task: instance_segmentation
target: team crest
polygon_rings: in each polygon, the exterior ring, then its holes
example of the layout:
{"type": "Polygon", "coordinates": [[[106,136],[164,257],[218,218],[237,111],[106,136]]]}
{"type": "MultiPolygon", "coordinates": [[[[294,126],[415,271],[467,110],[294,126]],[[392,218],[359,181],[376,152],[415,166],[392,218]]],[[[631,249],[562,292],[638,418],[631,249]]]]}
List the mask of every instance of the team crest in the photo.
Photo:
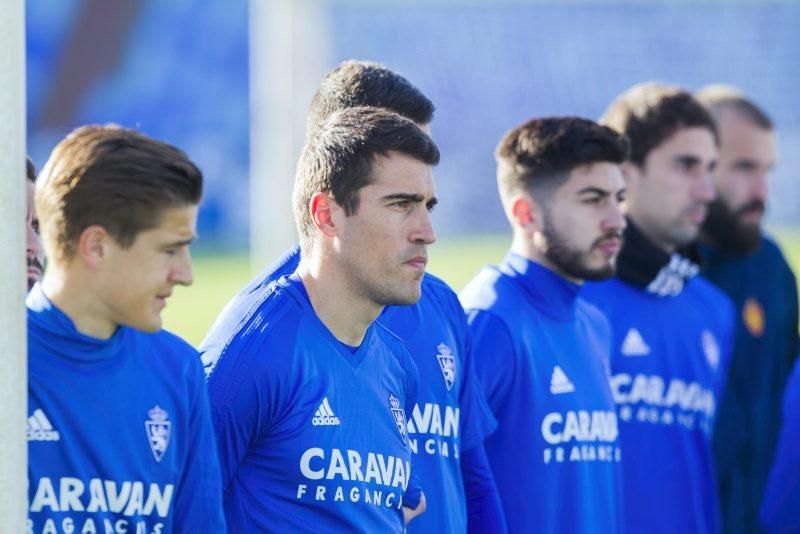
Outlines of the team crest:
{"type": "Polygon", "coordinates": [[[703,330],[701,336],[701,342],[704,354],[709,365],[712,369],[716,371],[719,365],[720,355],[720,349],[715,337],[709,330],[703,330]]]}
{"type": "Polygon", "coordinates": [[[456,374],[456,362],[451,350],[448,346],[441,342],[437,347],[438,352],[437,357],[444,379],[448,391],[451,390],[455,382],[456,374]]]}
{"type": "Polygon", "coordinates": [[[167,450],[169,443],[171,432],[171,422],[169,421],[167,412],[157,405],[148,411],[150,419],[144,422],[150,447],[156,461],[160,462],[167,450]]]}
{"type": "Polygon", "coordinates": [[[390,393],[389,398],[389,403],[391,411],[402,440],[404,445],[406,442],[406,423],[404,410],[398,398],[390,393]]]}
{"type": "Polygon", "coordinates": [[[742,320],[748,332],[754,337],[760,337],[764,334],[765,326],[765,313],[763,308],[757,300],[751,297],[745,301],[742,311],[742,320]]]}

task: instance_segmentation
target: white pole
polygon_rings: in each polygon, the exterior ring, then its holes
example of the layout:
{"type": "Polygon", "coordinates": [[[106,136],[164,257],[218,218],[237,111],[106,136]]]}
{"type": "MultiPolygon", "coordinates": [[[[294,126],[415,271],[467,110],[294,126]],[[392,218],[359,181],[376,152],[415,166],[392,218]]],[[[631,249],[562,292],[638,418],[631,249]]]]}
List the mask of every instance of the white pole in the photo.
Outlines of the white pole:
{"type": "Polygon", "coordinates": [[[305,135],[305,120],[309,104],[323,76],[331,67],[329,60],[328,0],[249,0],[250,92],[250,251],[252,268],[258,270],[275,259],[297,240],[291,198],[295,168],[305,135]]]}
{"type": "Polygon", "coordinates": [[[27,444],[25,431],[27,404],[27,380],[26,327],[24,305],[26,283],[24,242],[25,196],[25,63],[24,0],[12,0],[4,3],[0,13],[0,190],[0,212],[3,222],[0,226],[0,243],[5,255],[0,265],[0,323],[3,329],[0,339],[0,532],[25,532],[27,513],[27,444]]]}

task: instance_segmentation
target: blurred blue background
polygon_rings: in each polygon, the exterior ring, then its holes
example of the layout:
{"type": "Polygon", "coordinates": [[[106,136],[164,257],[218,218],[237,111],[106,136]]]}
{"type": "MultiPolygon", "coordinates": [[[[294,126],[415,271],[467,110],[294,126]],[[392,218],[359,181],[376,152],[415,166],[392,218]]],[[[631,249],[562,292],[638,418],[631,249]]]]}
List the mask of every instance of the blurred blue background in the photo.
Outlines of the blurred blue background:
{"type": "MultiPolygon", "coordinates": [[[[596,119],[615,96],[632,84],[653,79],[678,84],[692,90],[714,82],[734,84],[753,96],[775,120],[780,136],[780,163],[773,176],[769,223],[790,226],[800,222],[797,206],[800,190],[795,174],[800,165],[800,71],[798,67],[800,6],[797,2],[620,2],[468,1],[388,2],[317,2],[328,18],[327,68],[349,58],[376,60],[404,74],[433,100],[438,109],[432,129],[443,155],[436,175],[441,203],[434,216],[439,235],[503,232],[506,227],[495,189],[492,150],[504,131],[533,116],[570,113],[596,119]]],[[[241,249],[248,247],[249,159],[248,3],[244,0],[82,0],[27,0],[28,146],[33,159],[40,167],[57,141],[78,124],[115,122],[166,140],[185,150],[205,172],[207,183],[199,224],[202,246],[241,249]]]]}

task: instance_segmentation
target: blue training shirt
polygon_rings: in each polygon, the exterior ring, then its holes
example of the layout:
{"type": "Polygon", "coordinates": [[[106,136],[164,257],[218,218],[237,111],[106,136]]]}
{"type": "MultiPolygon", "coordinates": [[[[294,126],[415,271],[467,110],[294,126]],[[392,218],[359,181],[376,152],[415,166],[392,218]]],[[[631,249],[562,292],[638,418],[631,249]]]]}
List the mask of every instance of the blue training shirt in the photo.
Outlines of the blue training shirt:
{"type": "MultiPolygon", "coordinates": [[[[426,273],[422,282],[422,294],[418,303],[411,306],[386,307],[378,321],[403,340],[416,364],[420,378],[417,400],[407,417],[413,469],[424,490],[428,504],[426,512],[407,525],[410,533],[428,532],[437,534],[466,532],[467,528],[467,515],[463,481],[459,463],[461,452],[479,445],[494,429],[496,424],[476,380],[469,348],[469,335],[464,312],[455,293],[440,279],[426,273]]],[[[240,308],[246,307],[254,292],[258,292],[280,277],[292,273],[300,263],[299,247],[295,246],[248,284],[226,308],[211,331],[221,333],[236,328],[227,318],[240,316],[240,308]]],[[[203,350],[213,341],[203,343],[203,350]]]]}
{"type": "Polygon", "coordinates": [[[613,343],[611,361],[611,385],[619,416],[621,439],[624,452],[623,469],[626,528],[632,532],[666,533],[683,532],[715,533],[721,529],[710,440],[714,419],[730,356],[733,333],[733,306],[723,293],[700,276],[688,278],[681,292],[670,296],[659,296],[617,278],[608,281],[586,284],[581,294],[595,304],[605,313],[613,329],[613,343]]]}
{"type": "Polygon", "coordinates": [[[486,440],[486,449],[503,505],[509,532],[531,532],[612,533],[622,531],[621,472],[621,451],[614,403],[608,384],[607,363],[610,347],[610,331],[606,320],[598,310],[578,297],[579,286],[535,263],[510,252],[500,265],[483,269],[461,293],[462,303],[468,312],[475,350],[477,372],[490,406],[498,420],[498,430],[486,440]]]}
{"type": "Polygon", "coordinates": [[[761,511],[761,523],[766,532],[777,533],[800,532],[800,359],[795,364],[786,386],[782,417],[782,425],[774,462],[770,472],[761,511]]]}
{"type": "Polygon", "coordinates": [[[203,344],[212,411],[220,451],[226,520],[232,532],[342,532],[346,531],[403,532],[402,500],[411,475],[409,438],[406,429],[406,415],[416,396],[418,374],[404,343],[376,322],[369,327],[362,344],[353,353],[339,342],[316,315],[299,278],[295,274],[258,289],[224,315],[203,344]]]}
{"type": "Polygon", "coordinates": [[[28,532],[220,533],[225,531],[219,468],[203,374],[195,349],[165,330],[151,335],[122,326],[106,341],[79,334],[71,320],[47,299],[37,284],[28,295],[28,395],[29,507],[28,532]]]}

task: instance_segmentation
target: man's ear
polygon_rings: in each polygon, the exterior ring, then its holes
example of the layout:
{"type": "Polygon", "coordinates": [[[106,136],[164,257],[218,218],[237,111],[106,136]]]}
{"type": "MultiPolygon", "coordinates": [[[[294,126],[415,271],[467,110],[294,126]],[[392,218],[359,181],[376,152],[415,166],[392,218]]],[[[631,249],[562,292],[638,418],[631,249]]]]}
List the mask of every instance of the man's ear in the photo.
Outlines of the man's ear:
{"type": "Polygon", "coordinates": [[[542,229],[543,213],[542,206],[530,196],[526,194],[517,194],[512,197],[509,206],[510,215],[513,225],[523,231],[528,235],[532,235],[542,229]]]}
{"type": "Polygon", "coordinates": [[[103,226],[98,225],[91,225],[83,230],[79,236],[77,253],[83,260],[86,265],[91,269],[96,269],[106,260],[110,251],[109,248],[112,243],[113,239],[103,226]]]}
{"type": "Polygon", "coordinates": [[[324,236],[331,238],[336,237],[338,230],[333,215],[339,206],[328,192],[317,192],[311,198],[309,205],[309,211],[312,222],[317,230],[324,236]]]}

